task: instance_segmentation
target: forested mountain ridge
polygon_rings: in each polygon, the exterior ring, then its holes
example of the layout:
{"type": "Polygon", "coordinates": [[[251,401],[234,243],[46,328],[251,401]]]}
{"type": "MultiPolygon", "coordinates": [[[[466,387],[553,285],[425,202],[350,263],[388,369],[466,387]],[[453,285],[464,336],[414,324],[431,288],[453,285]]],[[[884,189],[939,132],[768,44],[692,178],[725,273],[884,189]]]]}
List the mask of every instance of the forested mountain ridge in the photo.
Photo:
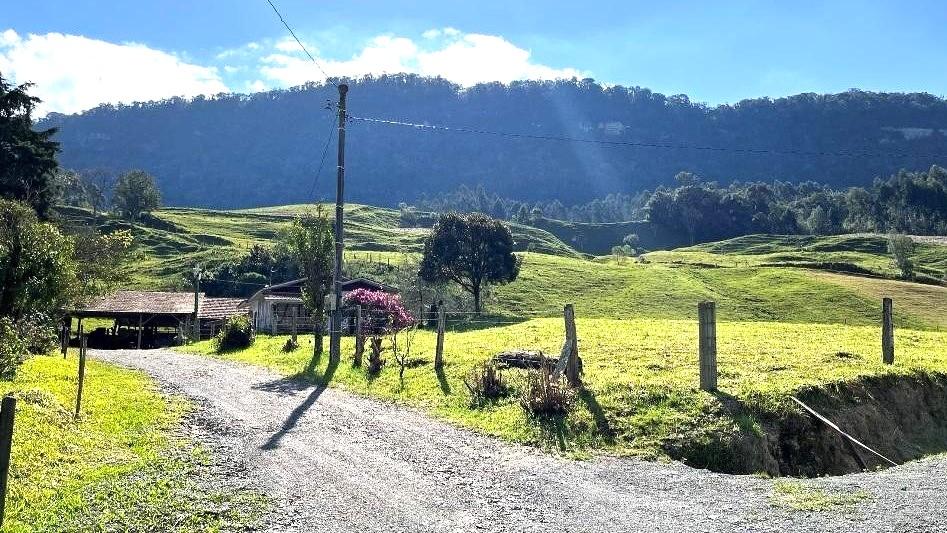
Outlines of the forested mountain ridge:
{"type": "MultiPolygon", "coordinates": [[[[347,199],[388,206],[429,194],[454,190],[459,184],[482,185],[489,191],[526,201],[559,199],[567,205],[614,193],[631,193],[667,182],[682,169],[724,184],[736,180],[813,180],[833,186],[863,185],[901,169],[923,169],[947,162],[947,100],[924,93],[874,93],[854,90],[834,95],[802,94],[786,98],[750,100],[712,107],[692,102],[684,95],[665,96],[640,87],[603,86],[590,80],[479,85],[465,90],[445,80],[398,75],[350,81],[349,108],[351,115],[542,136],[561,136],[622,143],[664,143],[722,150],[674,149],[530,139],[409,128],[354,120],[347,125],[347,199]],[[769,151],[755,155],[733,150],[748,148],[769,151]]],[[[78,115],[50,114],[38,127],[59,127],[56,139],[62,143],[61,163],[68,168],[120,171],[139,167],[157,176],[166,204],[226,208],[293,203],[332,195],[335,165],[333,111],[325,107],[338,96],[333,85],[312,84],[300,87],[247,95],[231,94],[119,106],[102,106],[78,115]],[[325,149],[326,155],[318,183],[314,179],[325,149]]]]}

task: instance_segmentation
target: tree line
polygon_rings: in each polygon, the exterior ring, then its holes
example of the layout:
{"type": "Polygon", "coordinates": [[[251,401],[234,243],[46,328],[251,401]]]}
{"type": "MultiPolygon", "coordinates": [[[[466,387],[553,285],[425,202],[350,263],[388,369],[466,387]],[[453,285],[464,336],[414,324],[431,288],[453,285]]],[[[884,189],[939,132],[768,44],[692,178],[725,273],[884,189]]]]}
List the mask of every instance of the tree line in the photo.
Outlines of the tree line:
{"type": "Polygon", "coordinates": [[[685,237],[692,243],[718,240],[755,233],[794,234],[835,234],[861,232],[947,235],[947,170],[935,165],[924,171],[901,171],[884,179],[878,178],[868,187],[834,188],[828,185],[809,181],[796,184],[782,181],[766,182],[735,182],[724,186],[687,172],[677,173],[674,187],[662,187],[634,195],[613,194],[581,204],[565,206],[558,200],[546,202],[522,202],[487,192],[482,186],[471,188],[463,186],[452,192],[424,197],[413,206],[400,205],[402,219],[407,226],[418,221],[422,212],[483,212],[498,218],[530,224],[544,218],[577,222],[602,223],[644,220],[685,237]]]}
{"type": "MultiPolygon", "coordinates": [[[[677,171],[686,170],[713,181],[816,181],[837,188],[870,184],[871,177],[891,174],[901,168],[920,169],[943,163],[947,150],[947,101],[929,94],[876,93],[854,90],[838,94],[802,94],[784,98],[745,100],[732,105],[706,106],[681,95],[663,95],[641,87],[605,86],[590,79],[482,84],[464,89],[445,80],[401,74],[349,80],[349,108],[352,115],[542,136],[579,138],[593,141],[719,147],[720,151],[621,146],[442,132],[355,121],[348,123],[347,192],[350,201],[387,206],[417,201],[421,195],[451,192],[463,183],[478,184],[502,196],[530,203],[558,200],[566,205],[587,203],[612,193],[631,195],[666,184],[677,171]],[[734,152],[739,147],[770,151],[756,154],[734,152]]],[[[332,197],[331,167],[324,166],[320,178],[318,153],[328,140],[333,149],[333,112],[324,108],[338,97],[333,82],[246,95],[235,94],[99,107],[74,116],[52,114],[39,123],[42,128],[59,127],[53,138],[62,144],[61,163],[74,169],[106,169],[116,175],[130,169],[142,168],[155,175],[168,204],[223,208],[298,203],[332,197]]]]}

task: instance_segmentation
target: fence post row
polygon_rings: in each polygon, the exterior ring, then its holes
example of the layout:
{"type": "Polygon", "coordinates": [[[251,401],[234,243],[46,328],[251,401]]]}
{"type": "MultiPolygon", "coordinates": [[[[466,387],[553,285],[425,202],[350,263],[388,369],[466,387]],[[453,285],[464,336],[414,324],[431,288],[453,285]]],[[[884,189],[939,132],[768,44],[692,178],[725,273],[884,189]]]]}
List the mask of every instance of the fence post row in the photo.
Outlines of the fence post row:
{"type": "Polygon", "coordinates": [[[75,414],[75,418],[78,419],[80,412],[84,379],[87,345],[87,339],[80,327],[79,350],[78,383],[76,403],[75,414]]]}
{"type": "Polygon", "coordinates": [[[885,297],[882,302],[882,347],[883,363],[890,365],[894,363],[894,337],[893,314],[893,302],[891,298],[885,297]]]}
{"type": "Polygon", "coordinates": [[[700,379],[700,389],[712,392],[717,390],[717,365],[716,332],[715,302],[707,301],[698,303],[699,327],[699,357],[700,379]]]}
{"type": "Polygon", "coordinates": [[[0,525],[3,524],[9,467],[11,454],[16,404],[16,399],[12,396],[5,396],[0,403],[0,525]]]}
{"type": "Polygon", "coordinates": [[[446,318],[446,314],[444,306],[441,306],[438,310],[436,347],[435,360],[435,368],[438,369],[442,368],[444,363],[443,358],[443,353],[446,318]]]}

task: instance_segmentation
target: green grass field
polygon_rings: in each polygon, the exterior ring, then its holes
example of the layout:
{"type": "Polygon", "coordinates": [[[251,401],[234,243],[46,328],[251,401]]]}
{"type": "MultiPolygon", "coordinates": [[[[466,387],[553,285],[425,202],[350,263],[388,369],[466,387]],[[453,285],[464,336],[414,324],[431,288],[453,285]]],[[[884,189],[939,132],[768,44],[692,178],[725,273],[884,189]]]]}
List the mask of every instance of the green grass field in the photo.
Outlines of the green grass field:
{"type": "MultiPolygon", "coordinates": [[[[878,235],[851,235],[829,236],[794,235],[749,235],[727,240],[667,251],[661,251],[645,254],[648,261],[664,263],[691,264],[722,267],[775,266],[793,266],[817,269],[869,274],[892,278],[899,274],[895,264],[887,252],[887,237],[878,235]]],[[[918,242],[913,258],[917,273],[938,280],[947,278],[947,245],[918,242]]]]}
{"type": "Polygon", "coordinates": [[[191,474],[205,462],[204,454],[174,433],[188,407],[184,402],[162,395],[146,376],[89,360],[87,367],[81,420],[73,420],[77,367],[75,353],[67,361],[59,357],[35,357],[26,361],[13,382],[0,382],[0,393],[17,396],[17,408],[4,532],[116,531],[206,531],[237,530],[256,523],[266,502],[246,491],[223,491],[198,484],[191,474]]]}
{"type": "MultiPolygon", "coordinates": [[[[413,361],[400,382],[396,363],[389,353],[387,364],[377,376],[368,376],[363,368],[353,368],[348,357],[336,369],[328,369],[325,358],[313,366],[311,336],[295,352],[282,352],[286,337],[261,335],[250,349],[217,356],[210,340],[186,348],[199,353],[267,367],[285,375],[297,375],[318,382],[328,382],[348,390],[414,406],[450,421],[513,441],[529,443],[562,452],[581,455],[596,450],[660,458],[668,446],[713,435],[718,437],[755,423],[752,419],[734,419],[722,411],[721,400],[730,397],[761,413],[776,413],[788,407],[786,396],[801,389],[870,376],[947,371],[947,333],[898,329],[898,364],[884,367],[881,362],[878,327],[764,322],[723,322],[718,326],[719,396],[698,391],[697,325],[695,320],[647,319],[578,319],[577,326],[586,388],[567,417],[554,420],[531,419],[518,404],[517,394],[479,408],[472,408],[463,378],[478,364],[509,348],[538,349],[557,355],[565,333],[560,319],[542,318],[511,325],[447,333],[444,372],[440,375],[433,370],[434,336],[431,332],[419,331],[412,342],[413,361]]],[[[515,387],[522,384],[522,371],[508,370],[507,375],[515,387]]],[[[352,338],[343,341],[343,354],[353,353],[352,338]]]]}
{"type": "MultiPolygon", "coordinates": [[[[518,241],[531,241],[516,282],[493,288],[487,299],[487,319],[455,314],[447,344],[447,365],[442,376],[432,370],[433,336],[419,331],[413,352],[416,359],[400,383],[393,358],[377,377],[344,363],[334,370],[310,361],[311,343],[292,353],[281,352],[286,338],[261,335],[253,348],[223,356],[389,400],[415,406],[448,420],[514,441],[580,455],[596,451],[659,457],[674,449],[760,431],[760,419],[786,411],[788,394],[836,383],[856,383],[872,375],[947,374],[947,287],[897,281],[884,236],[752,236],[645,255],[644,261],[586,258],[548,233],[522,226],[512,227],[518,241]],[[519,405],[516,395],[473,409],[463,379],[472,368],[505,349],[522,348],[557,354],[562,341],[561,311],[565,303],[575,304],[587,387],[568,416],[555,420],[530,418],[519,405]],[[721,395],[697,391],[696,304],[704,299],[717,302],[721,395]],[[880,365],[880,310],[882,297],[894,298],[898,353],[894,367],[880,365]],[[724,407],[733,401],[745,408],[739,416],[724,407]],[[874,277],[840,274],[835,271],[871,273],[874,277]]],[[[208,263],[240,253],[254,242],[272,242],[284,224],[305,206],[284,206],[232,212],[180,209],[162,209],[150,226],[132,226],[140,243],[134,280],[143,288],[163,287],[199,260],[208,263]]],[[[376,260],[395,263],[420,249],[426,229],[398,227],[398,211],[354,205],[347,207],[347,258],[363,260],[368,253],[376,260]]],[[[947,266],[947,245],[919,244],[914,258],[919,272],[931,277],[942,276],[947,266]]],[[[523,384],[520,370],[508,372],[515,389],[523,384]]],[[[209,341],[189,348],[213,356],[209,341]]],[[[381,282],[390,269],[377,268],[381,282]]]]}

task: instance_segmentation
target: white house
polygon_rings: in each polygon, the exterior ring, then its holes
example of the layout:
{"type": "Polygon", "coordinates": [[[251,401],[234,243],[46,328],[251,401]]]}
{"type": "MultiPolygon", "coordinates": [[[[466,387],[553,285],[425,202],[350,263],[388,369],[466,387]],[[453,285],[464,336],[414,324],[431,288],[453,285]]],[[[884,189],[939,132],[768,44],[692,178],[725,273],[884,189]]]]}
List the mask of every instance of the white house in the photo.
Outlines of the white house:
{"type": "MultiPolygon", "coordinates": [[[[295,313],[297,329],[301,331],[311,330],[313,323],[312,318],[302,302],[302,290],[307,277],[263,288],[241,303],[239,307],[249,312],[251,322],[257,331],[261,331],[273,333],[287,333],[292,329],[293,315],[295,313]]],[[[342,282],[343,295],[358,288],[395,293],[397,289],[376,281],[365,278],[355,278],[350,280],[346,280],[342,282]]]]}

